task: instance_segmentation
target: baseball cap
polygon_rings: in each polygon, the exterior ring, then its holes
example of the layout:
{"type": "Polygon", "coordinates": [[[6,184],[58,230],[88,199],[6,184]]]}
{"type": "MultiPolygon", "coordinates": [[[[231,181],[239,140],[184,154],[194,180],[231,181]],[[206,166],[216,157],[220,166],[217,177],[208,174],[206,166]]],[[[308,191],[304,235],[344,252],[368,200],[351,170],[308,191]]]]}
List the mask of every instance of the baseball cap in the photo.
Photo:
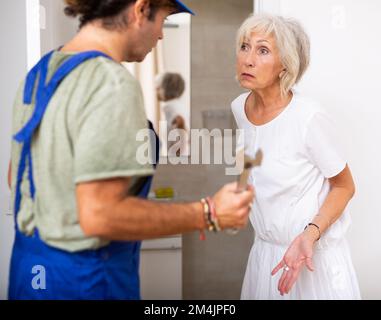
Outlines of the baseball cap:
{"type": "Polygon", "coordinates": [[[185,13],[189,13],[193,15],[194,15],[196,14],[180,1],[178,0],[173,0],[176,4],[178,8],[178,13],[185,12],[185,13]]]}

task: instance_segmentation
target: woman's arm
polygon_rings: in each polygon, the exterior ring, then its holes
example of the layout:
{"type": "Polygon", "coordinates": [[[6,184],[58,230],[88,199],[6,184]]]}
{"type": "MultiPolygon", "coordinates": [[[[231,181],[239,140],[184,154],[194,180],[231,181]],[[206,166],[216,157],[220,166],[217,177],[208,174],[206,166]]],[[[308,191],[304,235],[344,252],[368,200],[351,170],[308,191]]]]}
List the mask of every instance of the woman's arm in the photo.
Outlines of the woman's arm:
{"type": "Polygon", "coordinates": [[[8,175],[8,185],[11,190],[12,181],[11,180],[11,173],[12,175],[11,170],[11,161],[9,162],[8,175]]]}
{"type": "MultiPolygon", "coordinates": [[[[319,212],[313,220],[312,223],[316,224],[320,229],[321,235],[334,223],[339,219],[349,202],[353,197],[355,193],[355,186],[350,169],[347,165],[344,170],[338,175],[330,179],[329,178],[330,187],[330,191],[328,195],[319,212]]],[[[313,234],[319,234],[317,228],[313,226],[309,226],[306,231],[313,238],[313,234]]]]}
{"type": "Polygon", "coordinates": [[[288,249],[281,262],[275,268],[272,272],[273,276],[281,269],[287,267],[283,272],[278,284],[278,289],[281,295],[288,294],[295,283],[304,264],[311,271],[315,270],[312,263],[313,247],[315,243],[324,232],[335,222],[339,219],[348,203],[354,195],[355,191],[355,187],[349,167],[347,165],[344,170],[338,175],[329,179],[330,187],[330,191],[319,212],[311,222],[320,228],[312,225],[307,227],[292,243],[288,249]]]}

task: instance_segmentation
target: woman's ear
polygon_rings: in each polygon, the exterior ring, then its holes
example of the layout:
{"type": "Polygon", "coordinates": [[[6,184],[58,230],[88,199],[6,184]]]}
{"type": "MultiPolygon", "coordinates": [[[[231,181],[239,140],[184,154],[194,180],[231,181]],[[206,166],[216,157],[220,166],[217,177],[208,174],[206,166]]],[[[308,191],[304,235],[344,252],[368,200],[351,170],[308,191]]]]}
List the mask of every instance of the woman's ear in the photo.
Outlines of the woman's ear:
{"type": "Polygon", "coordinates": [[[280,79],[284,77],[287,72],[286,68],[285,70],[284,68],[281,73],[280,72],[279,77],[280,79]]]}

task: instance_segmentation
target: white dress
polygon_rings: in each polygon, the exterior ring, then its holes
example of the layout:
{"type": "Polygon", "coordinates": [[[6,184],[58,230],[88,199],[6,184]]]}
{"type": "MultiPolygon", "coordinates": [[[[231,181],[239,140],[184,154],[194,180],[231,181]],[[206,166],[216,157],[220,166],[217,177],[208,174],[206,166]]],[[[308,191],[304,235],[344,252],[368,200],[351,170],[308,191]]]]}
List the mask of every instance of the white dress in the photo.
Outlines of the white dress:
{"type": "Polygon", "coordinates": [[[282,271],[271,277],[271,272],[282,259],[291,242],[299,235],[318,212],[329,192],[328,178],[334,177],[344,169],[346,164],[335,135],[335,127],[325,111],[316,103],[305,98],[294,92],[292,101],[280,115],[265,125],[255,126],[248,119],[245,112],[245,103],[250,93],[239,96],[231,105],[239,129],[244,129],[244,143],[249,155],[254,156],[258,149],[262,149],[264,156],[261,166],[252,170],[250,182],[256,188],[256,199],[249,217],[255,231],[255,241],[250,253],[240,299],[360,299],[360,292],[345,234],[351,222],[349,214],[345,211],[338,221],[333,224],[316,244],[313,259],[315,271],[311,272],[305,267],[288,295],[281,296],[277,288],[282,271]]]}
{"type": "Polygon", "coordinates": [[[187,130],[180,130],[173,127],[172,124],[173,120],[178,116],[185,117],[179,112],[183,107],[179,99],[174,99],[164,103],[162,108],[167,124],[167,128],[168,140],[163,147],[168,149],[168,156],[176,156],[179,150],[181,156],[189,156],[189,136],[187,130]],[[176,142],[179,137],[180,141],[176,142]]]}

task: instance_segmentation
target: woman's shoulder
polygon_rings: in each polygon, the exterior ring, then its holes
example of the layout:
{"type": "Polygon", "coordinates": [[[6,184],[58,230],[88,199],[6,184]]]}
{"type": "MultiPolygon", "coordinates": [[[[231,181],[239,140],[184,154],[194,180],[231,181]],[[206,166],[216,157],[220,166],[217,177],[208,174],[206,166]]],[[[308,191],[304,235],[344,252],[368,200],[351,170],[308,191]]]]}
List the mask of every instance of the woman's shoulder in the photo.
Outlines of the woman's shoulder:
{"type": "Polygon", "coordinates": [[[303,95],[298,93],[294,93],[294,97],[293,102],[294,107],[293,109],[299,119],[305,122],[312,118],[313,117],[317,114],[321,113],[325,113],[325,110],[321,104],[321,103],[314,99],[308,96],[303,95]]]}
{"type": "Polygon", "coordinates": [[[247,92],[242,94],[232,101],[231,105],[231,109],[237,124],[240,129],[246,122],[245,119],[246,119],[245,110],[245,105],[246,101],[250,94],[250,92],[247,92]]]}
{"type": "Polygon", "coordinates": [[[232,101],[231,106],[233,110],[237,108],[242,108],[244,106],[247,99],[250,94],[250,92],[245,92],[240,95],[232,101]]]}
{"type": "Polygon", "coordinates": [[[250,94],[250,92],[245,92],[233,100],[231,104],[231,109],[233,113],[237,120],[244,116],[245,110],[245,105],[246,101],[250,94]]]}

